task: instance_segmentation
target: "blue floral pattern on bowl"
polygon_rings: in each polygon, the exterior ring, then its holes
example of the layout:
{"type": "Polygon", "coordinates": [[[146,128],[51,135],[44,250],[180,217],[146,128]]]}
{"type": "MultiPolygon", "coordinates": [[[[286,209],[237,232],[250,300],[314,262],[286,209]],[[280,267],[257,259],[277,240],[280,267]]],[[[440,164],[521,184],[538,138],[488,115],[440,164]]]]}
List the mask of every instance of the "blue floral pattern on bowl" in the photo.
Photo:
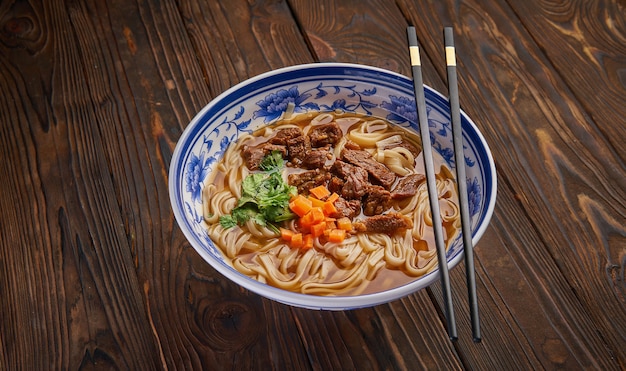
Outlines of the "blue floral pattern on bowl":
{"type": "MultiPolygon", "coordinates": [[[[230,266],[224,261],[220,252],[207,235],[202,216],[201,190],[206,177],[212,170],[230,143],[237,140],[243,133],[248,133],[278,120],[292,103],[295,113],[338,110],[382,117],[398,125],[419,133],[412,81],[406,77],[387,71],[371,67],[343,64],[315,64],[292,67],[262,75],[241,84],[227,91],[202,110],[193,120],[180,139],[173,157],[170,172],[170,195],[175,215],[181,228],[196,250],[218,270],[232,274],[230,266]]],[[[474,240],[480,238],[491,216],[495,199],[495,167],[487,146],[475,125],[462,113],[465,164],[474,240]]],[[[429,87],[425,87],[428,119],[433,149],[439,153],[451,168],[455,167],[447,99],[429,87]]],[[[462,257],[462,241],[459,236],[447,253],[449,265],[455,265],[462,257]]],[[[255,291],[255,283],[241,277],[241,284],[255,291]]],[[[304,306],[288,294],[284,294],[290,298],[283,301],[291,304],[304,306]]],[[[437,279],[434,272],[422,278],[427,282],[437,279]]],[[[329,309],[340,309],[330,304],[329,309]]]]}

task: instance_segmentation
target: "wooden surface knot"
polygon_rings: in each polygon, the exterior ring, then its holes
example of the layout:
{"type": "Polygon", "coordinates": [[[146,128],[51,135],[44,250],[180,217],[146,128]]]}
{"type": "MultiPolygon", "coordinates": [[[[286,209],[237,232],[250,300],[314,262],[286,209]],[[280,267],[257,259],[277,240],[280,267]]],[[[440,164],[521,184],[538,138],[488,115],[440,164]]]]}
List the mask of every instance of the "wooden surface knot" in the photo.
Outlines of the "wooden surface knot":
{"type": "Polygon", "coordinates": [[[30,49],[31,44],[36,43],[41,36],[41,28],[34,11],[31,7],[25,4],[19,3],[7,9],[4,13],[0,13],[0,36],[4,44],[10,47],[14,47],[22,45],[30,49]]]}
{"type": "Polygon", "coordinates": [[[199,327],[203,329],[209,346],[214,349],[226,351],[233,351],[241,349],[255,342],[264,327],[265,322],[262,315],[256,311],[254,307],[243,301],[226,300],[219,302],[208,303],[200,314],[200,320],[199,327]]]}
{"type": "Polygon", "coordinates": [[[34,27],[32,20],[26,17],[19,17],[17,18],[11,18],[4,22],[3,28],[4,32],[8,35],[12,35],[16,37],[22,37],[30,32],[34,27]]]}

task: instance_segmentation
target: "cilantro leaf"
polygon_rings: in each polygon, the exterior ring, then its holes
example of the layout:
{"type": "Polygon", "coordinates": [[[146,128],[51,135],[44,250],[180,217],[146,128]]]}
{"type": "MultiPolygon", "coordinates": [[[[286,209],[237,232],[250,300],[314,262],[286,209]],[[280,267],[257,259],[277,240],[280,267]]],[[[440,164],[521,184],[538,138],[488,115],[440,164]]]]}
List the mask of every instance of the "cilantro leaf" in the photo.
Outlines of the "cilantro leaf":
{"type": "Polygon", "coordinates": [[[237,225],[237,223],[231,215],[223,215],[219,217],[219,221],[222,228],[227,229],[231,228],[237,225]]]}
{"type": "Polygon", "coordinates": [[[232,210],[230,215],[220,217],[220,223],[224,229],[245,224],[249,219],[261,226],[266,226],[275,231],[279,230],[273,223],[289,220],[296,216],[289,210],[289,199],[298,192],[295,188],[284,181],[280,172],[285,164],[280,151],[273,151],[263,159],[260,167],[263,171],[250,174],[242,181],[242,196],[237,202],[237,206],[232,210]]]}
{"type": "MultiPolygon", "coordinates": [[[[249,174],[243,181],[242,184],[242,199],[245,197],[253,199],[257,198],[263,190],[266,174],[260,173],[249,174]]],[[[238,204],[242,204],[240,200],[238,204]]]]}
{"type": "Polygon", "coordinates": [[[282,155],[280,151],[273,150],[269,155],[265,156],[259,165],[259,167],[261,170],[269,172],[282,169],[284,162],[282,155]]]}

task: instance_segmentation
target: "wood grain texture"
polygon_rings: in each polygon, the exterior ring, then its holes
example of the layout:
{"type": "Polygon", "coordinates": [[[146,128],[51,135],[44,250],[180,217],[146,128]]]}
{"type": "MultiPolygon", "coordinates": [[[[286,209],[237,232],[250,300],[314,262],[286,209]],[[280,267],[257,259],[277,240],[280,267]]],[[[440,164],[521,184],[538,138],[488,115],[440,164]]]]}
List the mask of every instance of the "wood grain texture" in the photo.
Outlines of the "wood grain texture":
{"type": "Polygon", "coordinates": [[[2,178],[7,179],[19,202],[3,209],[2,221],[12,233],[3,233],[3,251],[7,278],[13,300],[3,300],[3,313],[12,313],[13,321],[3,323],[3,329],[14,336],[9,337],[13,351],[7,357],[7,368],[75,368],[92,365],[134,368],[157,363],[155,348],[145,312],[142,295],[133,266],[130,246],[126,236],[106,153],[106,145],[101,129],[99,103],[91,94],[98,86],[91,73],[98,67],[91,61],[89,51],[79,47],[83,36],[94,31],[91,24],[80,16],[85,13],[78,3],[65,7],[57,1],[38,8],[21,2],[6,7],[0,19],[17,20],[32,27],[22,45],[17,37],[10,49],[3,43],[2,79],[4,112],[14,112],[2,119],[3,155],[23,165],[3,168],[2,178]],[[42,36],[38,43],[30,43],[29,34],[42,36]],[[20,148],[31,148],[31,153],[21,153],[20,148]],[[38,349],[38,356],[32,357],[32,349],[38,349]],[[8,210],[20,210],[15,215],[8,210]]]}
{"type": "MultiPolygon", "coordinates": [[[[604,136],[609,145],[603,152],[609,151],[620,159],[622,163],[626,160],[626,153],[618,149],[623,147],[621,139],[626,137],[626,119],[624,115],[624,99],[626,92],[626,4],[622,2],[615,2],[599,0],[589,2],[572,0],[556,3],[547,1],[527,2],[509,2],[514,12],[521,14],[531,14],[535,16],[522,18],[522,23],[554,66],[567,66],[561,77],[595,125],[590,127],[580,127],[579,130],[591,130],[604,136]],[[607,122],[616,122],[622,125],[603,125],[607,122]],[[556,45],[564,46],[557,50],[556,45]]],[[[584,136],[582,131],[578,135],[584,136]]]]}
{"type": "MultiPolygon", "coordinates": [[[[562,171],[578,165],[569,159],[568,152],[555,148],[554,140],[541,131],[542,152],[551,158],[549,168],[564,174],[560,177],[569,185],[576,186],[564,191],[569,195],[568,209],[572,212],[584,215],[587,223],[579,228],[591,236],[580,242],[596,246],[593,252],[594,258],[586,268],[591,273],[603,273],[603,277],[595,274],[603,288],[602,294],[612,296],[616,299],[605,303],[596,302],[596,297],[584,295],[584,289],[578,290],[595,310],[607,310],[612,313],[626,313],[626,284],[624,272],[626,268],[626,200],[623,193],[626,188],[625,165],[626,155],[621,138],[626,137],[626,109],[623,104],[626,93],[626,26],[626,8],[624,4],[601,1],[586,3],[571,1],[556,7],[552,4],[539,2],[529,9],[522,4],[512,5],[516,12],[531,11],[540,15],[544,22],[536,22],[534,17],[530,17],[524,24],[553,64],[568,66],[567,73],[562,73],[562,78],[578,101],[589,119],[580,121],[578,125],[567,125],[574,135],[569,146],[574,152],[583,154],[580,159],[587,165],[578,171],[562,171]],[[557,54],[549,45],[569,45],[557,54]],[[592,189],[594,184],[603,184],[602,194],[596,194],[592,189]],[[612,121],[617,125],[605,125],[612,121]],[[601,158],[599,164],[594,157],[601,158]]],[[[615,318],[601,316],[595,319],[605,323],[606,328],[613,328],[611,339],[626,345],[626,323],[615,318]]],[[[585,254],[584,249],[576,248],[574,252],[578,255],[585,254]]],[[[571,271],[569,276],[575,280],[580,273],[571,271]]]]}
{"type": "Polygon", "coordinates": [[[180,0],[179,5],[186,27],[191,37],[198,60],[204,71],[206,80],[214,96],[241,81],[269,70],[296,64],[312,62],[312,58],[293,18],[290,10],[284,2],[278,1],[245,2],[229,1],[198,2],[180,0]]]}
{"type": "MultiPolygon", "coordinates": [[[[177,228],[169,209],[166,175],[161,170],[154,179],[143,179],[154,184],[152,191],[137,195],[139,210],[147,209],[144,217],[136,220],[131,227],[142,240],[137,242],[136,260],[138,276],[144,278],[142,286],[149,318],[158,343],[163,367],[212,369],[216,366],[239,369],[263,369],[279,360],[293,358],[296,365],[306,364],[306,356],[297,338],[291,339],[288,346],[280,345],[294,332],[294,321],[289,319],[289,312],[275,310],[259,297],[241,289],[210,268],[191,247],[177,228]],[[150,217],[158,214],[153,207],[167,207],[162,217],[152,223],[150,217]],[[274,335],[277,328],[282,329],[280,335],[274,335]]],[[[199,6],[166,2],[141,3],[134,5],[135,9],[109,7],[110,17],[102,23],[112,23],[110,32],[127,41],[120,49],[120,60],[124,62],[127,83],[133,97],[149,97],[145,100],[136,98],[137,118],[141,124],[134,130],[148,130],[135,136],[159,145],[130,161],[142,167],[146,161],[160,159],[164,163],[154,163],[154,169],[167,169],[176,138],[199,109],[213,97],[230,85],[252,74],[263,72],[273,66],[254,67],[246,62],[206,63],[217,55],[204,54],[207,50],[231,53],[235,44],[207,49],[189,30],[211,36],[221,29],[223,39],[229,35],[222,23],[210,24],[207,16],[218,18],[228,14],[243,17],[245,7],[239,2],[236,10],[219,13],[212,7],[201,14],[199,6]],[[215,75],[207,69],[208,65],[225,68],[240,75],[219,72],[215,75]],[[135,58],[141,52],[152,53],[151,57],[135,58]],[[196,31],[195,24],[211,26],[196,31]],[[136,14],[140,14],[142,22],[138,24],[136,14]],[[144,59],[152,60],[151,64],[145,64],[144,59]]],[[[246,45],[255,43],[250,33],[239,30],[238,43],[246,45]]],[[[225,62],[235,57],[220,55],[225,62]]],[[[233,21],[233,25],[242,26],[247,24],[233,21]]]]}
{"type": "Polygon", "coordinates": [[[406,57],[407,52],[405,38],[407,24],[403,20],[402,15],[393,1],[344,1],[326,0],[314,2],[303,0],[289,0],[290,5],[308,41],[316,56],[316,60],[323,62],[331,62],[336,61],[358,63],[384,68],[407,75],[411,73],[406,57]]]}
{"type": "Polygon", "coordinates": [[[622,1],[562,2],[368,0],[154,1],[48,1],[41,3],[19,0],[0,3],[0,223],[0,369],[401,369],[626,369],[626,283],[626,169],[624,165],[625,13],[622,1]],[[410,74],[405,28],[410,23],[416,26],[421,43],[426,83],[445,93],[442,26],[455,26],[462,105],[483,132],[496,158],[500,186],[493,222],[475,249],[483,343],[471,342],[463,263],[450,272],[460,340],[449,342],[443,321],[441,292],[439,284],[387,304],[352,311],[319,312],[285,306],[239,288],[204,262],[183,236],[172,215],[167,187],[169,164],[176,142],[194,115],[215,96],[244,79],[280,67],[317,61],[362,63],[410,74]]]}
{"type": "MultiPolygon", "coordinates": [[[[560,332],[561,342],[573,346],[568,355],[587,367],[594,367],[596,360],[609,369],[623,367],[625,360],[623,355],[625,316],[622,278],[607,280],[606,266],[623,267],[624,205],[624,166],[605,136],[597,129],[600,125],[591,120],[576,96],[572,94],[539,47],[530,42],[525,29],[509,22],[497,21],[514,15],[505,3],[497,7],[467,1],[457,8],[450,3],[441,3],[438,12],[441,18],[431,18],[420,26],[420,32],[429,36],[428,30],[440,24],[454,24],[460,34],[472,35],[471,39],[458,37],[457,49],[460,58],[461,88],[465,91],[481,91],[480,95],[466,94],[461,104],[479,124],[488,139],[499,165],[499,178],[511,187],[526,215],[532,222],[527,228],[536,230],[538,244],[522,244],[518,246],[525,252],[516,258],[521,269],[526,270],[541,267],[539,271],[527,272],[524,276],[540,278],[532,287],[540,293],[540,309],[554,321],[564,318],[560,324],[550,323],[560,332]],[[594,339],[590,329],[600,327],[603,335],[594,339]],[[560,309],[565,302],[569,312],[564,314],[560,309]],[[565,295],[568,285],[574,290],[565,295]]],[[[405,4],[406,14],[418,14],[432,9],[416,9],[413,4],[405,4]]],[[[426,46],[433,56],[440,39],[434,36],[426,46]]],[[[544,361],[547,365],[560,360],[549,353],[544,361]]],[[[504,215],[515,216],[516,209],[507,209],[504,215]]],[[[534,326],[533,317],[529,315],[528,324],[534,326]]]]}

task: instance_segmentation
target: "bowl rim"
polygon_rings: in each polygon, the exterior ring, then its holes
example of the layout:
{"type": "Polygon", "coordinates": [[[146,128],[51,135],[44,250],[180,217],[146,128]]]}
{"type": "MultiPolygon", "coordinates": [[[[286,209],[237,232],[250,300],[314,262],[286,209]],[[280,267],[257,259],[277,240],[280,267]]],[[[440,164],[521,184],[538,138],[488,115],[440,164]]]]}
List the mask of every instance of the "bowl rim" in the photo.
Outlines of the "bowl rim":
{"type": "MultiPolygon", "coordinates": [[[[227,89],[212,99],[195,115],[185,128],[176,145],[170,161],[170,167],[168,173],[168,189],[170,197],[170,204],[179,227],[196,252],[208,263],[221,274],[238,285],[267,298],[289,305],[305,308],[321,310],[346,310],[372,306],[398,299],[424,288],[439,280],[439,272],[438,268],[415,280],[403,285],[379,292],[352,296],[319,296],[292,292],[265,284],[241,273],[226,263],[217,259],[198,246],[196,236],[184,226],[186,218],[182,209],[178,207],[177,191],[178,179],[181,169],[171,165],[178,163],[185,152],[179,143],[186,143],[201,123],[206,113],[219,105],[228,104],[227,98],[238,90],[275,76],[303,70],[332,68],[347,69],[354,69],[386,75],[413,84],[412,80],[404,75],[378,67],[351,63],[320,62],[294,65],[268,71],[244,80],[227,89]]],[[[472,241],[475,245],[487,229],[495,208],[497,192],[497,174],[492,153],[482,133],[467,114],[461,109],[462,119],[467,122],[482,146],[488,162],[484,167],[488,169],[492,175],[490,184],[485,184],[490,190],[485,213],[477,229],[473,231],[472,241]]],[[[464,257],[464,251],[447,260],[450,269],[457,265],[464,257]]],[[[427,85],[423,87],[442,100],[447,102],[449,98],[427,85]]]]}

